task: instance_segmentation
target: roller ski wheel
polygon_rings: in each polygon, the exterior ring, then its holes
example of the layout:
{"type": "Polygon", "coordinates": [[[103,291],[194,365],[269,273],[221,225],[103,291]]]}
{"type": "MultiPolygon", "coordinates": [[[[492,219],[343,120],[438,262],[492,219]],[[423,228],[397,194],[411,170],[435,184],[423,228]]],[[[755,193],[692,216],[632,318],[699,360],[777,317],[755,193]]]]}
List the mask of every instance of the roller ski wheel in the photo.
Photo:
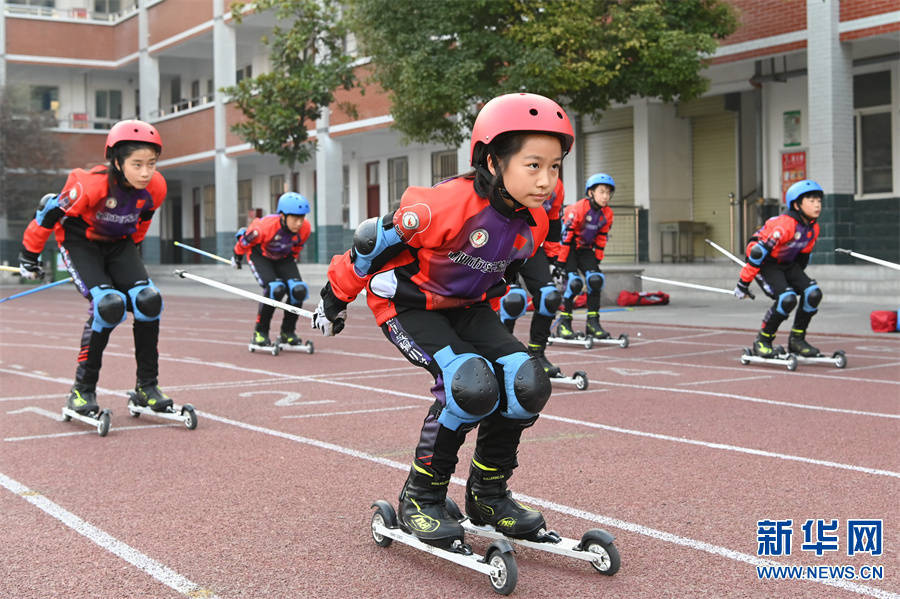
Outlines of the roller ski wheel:
{"type": "Polygon", "coordinates": [[[621,561],[619,553],[613,542],[615,536],[601,529],[590,529],[578,540],[564,537],[552,530],[540,529],[533,539],[521,539],[506,536],[489,525],[477,525],[461,513],[460,508],[448,497],[447,508],[451,516],[459,519],[466,533],[494,540],[505,540],[513,544],[589,562],[596,571],[607,576],[612,576],[619,570],[621,561]]]}
{"type": "Polygon", "coordinates": [[[558,375],[550,378],[551,383],[555,383],[569,385],[574,385],[579,390],[586,390],[588,387],[588,381],[587,374],[583,371],[576,371],[570,376],[565,376],[561,373],[558,375]]]}
{"type": "Polygon", "coordinates": [[[179,405],[174,403],[164,411],[155,411],[148,407],[139,405],[136,400],[136,396],[134,392],[129,392],[127,407],[130,415],[136,418],[143,414],[157,417],[166,420],[181,422],[189,430],[197,429],[198,421],[195,408],[190,404],[179,405]]]}
{"type": "MultiPolygon", "coordinates": [[[[414,548],[477,571],[487,575],[493,590],[498,594],[509,595],[515,588],[518,578],[518,570],[512,546],[503,538],[492,543],[483,557],[472,551],[471,547],[460,540],[454,540],[450,548],[446,549],[424,543],[413,535],[403,530],[399,525],[394,508],[386,500],[377,500],[370,506],[375,509],[370,522],[373,541],[380,547],[389,547],[394,540],[414,548]]],[[[448,512],[452,502],[448,499],[448,512]]]]}
{"type": "Polygon", "coordinates": [[[622,349],[624,349],[628,347],[630,343],[629,338],[627,334],[620,334],[618,338],[619,344],[622,349]]]}
{"type": "Polygon", "coordinates": [[[582,333],[576,332],[574,337],[570,338],[566,338],[553,336],[549,337],[547,343],[547,347],[554,344],[567,345],[573,345],[582,346],[586,349],[592,349],[595,341],[591,336],[586,336],[582,333]]]}
{"type": "Polygon", "coordinates": [[[74,419],[89,425],[96,427],[99,436],[104,437],[109,433],[112,413],[109,409],[104,409],[97,412],[91,412],[87,414],[82,414],[68,407],[62,407],[62,418],[65,423],[74,419]]]}
{"type": "Polygon", "coordinates": [[[293,345],[285,343],[278,343],[279,352],[295,352],[313,354],[314,352],[314,346],[312,340],[308,340],[301,344],[297,344],[293,345]]]}

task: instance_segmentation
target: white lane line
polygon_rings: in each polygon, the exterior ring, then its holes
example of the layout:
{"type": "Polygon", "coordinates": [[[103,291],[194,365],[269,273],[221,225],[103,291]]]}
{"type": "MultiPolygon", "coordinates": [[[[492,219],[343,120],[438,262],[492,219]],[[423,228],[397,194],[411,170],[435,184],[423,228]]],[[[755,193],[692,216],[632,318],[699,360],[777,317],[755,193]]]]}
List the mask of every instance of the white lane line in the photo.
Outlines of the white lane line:
{"type": "MultiPolygon", "coordinates": [[[[733,560],[759,566],[780,566],[784,564],[735,551],[727,548],[643,526],[635,523],[597,514],[516,492],[516,496],[526,503],[531,503],[563,514],[598,523],[648,537],[733,560]]],[[[205,418],[240,428],[316,447],[387,466],[404,472],[409,470],[409,464],[379,457],[360,451],[334,444],[255,425],[211,414],[207,412],[201,412],[205,418]]],[[[818,583],[836,587],[859,594],[885,599],[899,599],[900,595],[879,589],[841,580],[813,580],[818,583]]],[[[464,487],[467,483],[464,479],[453,476],[452,481],[456,484],[464,487]]]]}
{"type": "MultiPolygon", "coordinates": [[[[687,444],[721,450],[732,451],[782,459],[799,461],[819,465],[878,474],[885,472],[890,476],[898,476],[898,474],[890,471],[883,471],[857,466],[825,461],[779,453],[765,452],[754,449],[683,438],[621,428],[554,416],[548,413],[542,412],[541,417],[569,422],[580,425],[599,428],[605,428],[610,431],[641,436],[653,437],[663,440],[687,444]]],[[[434,397],[421,395],[338,381],[328,381],[330,385],[355,388],[396,397],[403,397],[421,400],[429,403],[434,401],[434,397]]],[[[258,369],[248,369],[237,365],[215,364],[220,367],[262,374],[268,372],[258,369]]],[[[271,375],[279,375],[289,379],[310,382],[322,382],[311,378],[295,375],[282,375],[278,373],[267,373],[271,375]]],[[[675,392],[707,394],[717,396],[729,396],[726,394],[678,389],[663,389],[675,392]]],[[[631,385],[594,381],[594,384],[630,387],[631,385]]],[[[779,402],[750,398],[756,402],[780,404],[779,402]]],[[[589,389],[581,393],[591,393],[589,389]]],[[[872,415],[867,412],[862,415],[872,415]]],[[[210,366],[214,364],[203,363],[210,366]]]]}
{"type": "Polygon", "coordinates": [[[767,375],[761,375],[759,376],[755,376],[735,378],[721,379],[712,380],[677,383],[680,386],[686,386],[708,384],[727,382],[733,382],[772,378],[767,375]]]}
{"type": "Polygon", "coordinates": [[[280,417],[284,419],[297,419],[343,415],[362,414],[368,414],[372,413],[392,411],[412,409],[421,409],[422,405],[412,405],[410,406],[403,406],[362,410],[344,411],[325,413],[320,413],[296,415],[287,415],[280,417]]]}
{"type": "Polygon", "coordinates": [[[185,577],[80,518],[37,492],[1,473],[0,474],[0,484],[7,489],[85,537],[92,542],[148,574],[161,583],[184,595],[191,597],[203,597],[211,599],[218,597],[210,591],[191,581],[185,577]]]}
{"type": "MultiPolygon", "coordinates": [[[[86,430],[83,431],[36,435],[17,437],[9,437],[2,439],[6,442],[13,442],[40,439],[56,438],[72,436],[87,435],[97,435],[97,430],[86,430]]],[[[181,425],[173,424],[157,424],[153,425],[131,426],[122,427],[118,426],[113,429],[116,432],[127,430],[134,430],[167,427],[178,427],[181,425]]]]}

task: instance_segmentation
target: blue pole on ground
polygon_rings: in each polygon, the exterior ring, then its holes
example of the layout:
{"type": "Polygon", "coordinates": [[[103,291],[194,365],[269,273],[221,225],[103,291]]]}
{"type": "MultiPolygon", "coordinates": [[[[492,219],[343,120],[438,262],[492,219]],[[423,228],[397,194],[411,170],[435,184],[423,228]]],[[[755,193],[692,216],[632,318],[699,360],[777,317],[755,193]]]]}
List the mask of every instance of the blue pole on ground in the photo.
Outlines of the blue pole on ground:
{"type": "Polygon", "coordinates": [[[31,294],[35,293],[72,281],[72,277],[68,277],[68,278],[44,285],[39,287],[15,294],[11,296],[0,299],[0,303],[19,298],[31,294]]]}

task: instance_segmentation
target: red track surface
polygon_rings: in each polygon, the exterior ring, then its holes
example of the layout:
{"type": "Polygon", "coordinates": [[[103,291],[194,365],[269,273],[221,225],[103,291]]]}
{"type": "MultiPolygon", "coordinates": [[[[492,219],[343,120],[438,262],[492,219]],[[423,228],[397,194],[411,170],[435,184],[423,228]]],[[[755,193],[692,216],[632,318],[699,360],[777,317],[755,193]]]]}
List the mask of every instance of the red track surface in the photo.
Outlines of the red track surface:
{"type": "MultiPolygon", "coordinates": [[[[133,386],[134,363],[128,322],[114,331],[101,375],[100,406],[113,409],[112,431],[103,439],[83,423],[55,421],[71,383],[84,306],[68,288],[0,305],[0,541],[0,597],[496,597],[484,576],[397,543],[383,550],[372,542],[369,526],[373,499],[396,502],[429,401],[430,376],[407,363],[382,336],[362,302],[353,305],[348,328],[336,338],[313,337],[316,353],[250,354],[247,350],[255,307],[241,299],[166,297],[161,345],[161,385],[178,402],[197,406],[200,426],[193,431],[148,417],[129,418],[124,392],[133,386]]],[[[737,363],[751,332],[665,325],[622,328],[611,314],[604,322],[613,334],[630,333],[632,347],[552,347],[547,355],[567,372],[585,370],[591,382],[587,392],[558,386],[540,421],[525,433],[511,487],[518,496],[541,507],[549,524],[563,535],[578,538],[588,528],[604,528],[615,535],[623,566],[615,577],[600,576],[587,563],[518,548],[518,597],[899,597],[900,458],[900,343],[891,338],[816,335],[822,350],[846,349],[848,368],[802,365],[796,371],[737,363]],[[827,586],[819,582],[758,580],[756,567],[764,558],[782,564],[884,566],[884,580],[855,580],[827,586]],[[883,519],[884,555],[846,555],[845,522],[853,518],[883,519]],[[757,557],[757,519],[794,519],[791,556],[757,557]],[[839,519],[840,549],[820,557],[801,549],[803,521],[839,519]]],[[[468,463],[475,436],[470,434],[459,463],[468,463]]],[[[462,504],[463,487],[452,484],[449,494],[462,504]]],[[[483,554],[488,542],[472,538],[476,551],[483,554]]]]}

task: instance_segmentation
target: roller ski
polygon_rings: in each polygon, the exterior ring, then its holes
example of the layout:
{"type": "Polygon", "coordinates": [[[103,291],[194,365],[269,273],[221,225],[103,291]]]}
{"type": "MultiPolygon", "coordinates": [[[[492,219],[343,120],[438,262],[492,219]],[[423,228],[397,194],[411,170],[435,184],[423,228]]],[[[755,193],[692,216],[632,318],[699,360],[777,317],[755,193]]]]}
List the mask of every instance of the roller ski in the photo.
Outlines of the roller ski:
{"type": "Polygon", "coordinates": [[[574,331],[572,325],[572,316],[561,313],[555,332],[549,338],[548,345],[556,344],[575,345],[582,346],[586,349],[591,349],[595,344],[610,345],[617,345],[623,349],[629,346],[629,337],[625,334],[621,334],[618,338],[614,338],[600,326],[598,321],[595,329],[591,329],[589,315],[589,323],[586,332],[574,331]]]}
{"type": "Polygon", "coordinates": [[[81,387],[76,384],[71,390],[65,407],[62,408],[62,419],[66,422],[74,419],[97,428],[98,435],[103,437],[108,434],[110,427],[111,411],[107,409],[100,410],[96,402],[96,394],[94,390],[81,387]]]}
{"type": "Polygon", "coordinates": [[[287,333],[281,332],[278,344],[280,351],[285,351],[300,352],[310,354],[314,354],[314,346],[311,340],[307,340],[304,344],[301,340],[295,333],[287,333]]]}
{"type": "Polygon", "coordinates": [[[554,531],[548,529],[541,513],[514,500],[506,484],[506,479],[511,475],[512,469],[491,468],[473,459],[466,491],[466,515],[461,514],[455,503],[447,499],[448,512],[459,520],[465,532],[495,540],[505,540],[515,544],[589,562],[599,573],[610,576],[616,573],[620,566],[620,557],[613,541],[613,535],[600,529],[589,530],[578,540],[562,537],[554,531]]]}
{"type": "Polygon", "coordinates": [[[255,330],[248,348],[251,353],[258,351],[271,353],[273,356],[277,356],[281,350],[281,344],[277,343],[273,344],[267,336],[255,330]]]}
{"type": "Polygon", "coordinates": [[[143,414],[151,415],[162,419],[182,422],[188,430],[192,430],[197,427],[198,421],[195,409],[191,404],[177,405],[169,397],[164,394],[156,383],[144,385],[138,385],[135,390],[128,393],[128,401],[127,406],[130,415],[136,418],[143,414]]]}
{"type": "Polygon", "coordinates": [[[592,338],[594,343],[613,345],[617,345],[624,349],[628,347],[629,343],[629,337],[625,334],[620,334],[618,338],[615,338],[600,325],[598,312],[593,311],[588,311],[585,332],[585,336],[592,338]]]}
{"type": "Polygon", "coordinates": [[[418,465],[413,467],[400,495],[400,517],[386,500],[377,500],[371,506],[376,509],[371,518],[371,533],[376,545],[387,548],[394,540],[487,575],[494,591],[507,596],[513,591],[517,582],[518,571],[512,547],[506,539],[499,539],[492,543],[484,556],[475,553],[465,541],[463,528],[458,519],[449,513],[446,493],[450,475],[441,476],[427,468],[418,465]]]}
{"type": "Polygon", "coordinates": [[[587,374],[582,371],[576,371],[571,377],[563,375],[560,368],[554,365],[546,358],[543,347],[538,344],[529,343],[528,348],[528,353],[533,357],[537,359],[550,379],[552,383],[570,384],[575,386],[579,390],[583,390],[587,389],[588,383],[587,374]]]}
{"type": "Polygon", "coordinates": [[[773,346],[774,334],[770,335],[762,331],[757,334],[753,347],[744,349],[740,359],[741,364],[745,365],[752,364],[781,365],[785,366],[789,371],[796,371],[798,364],[798,359],[796,355],[785,350],[783,346],[773,346]]]}
{"type": "Polygon", "coordinates": [[[792,329],[789,339],[788,348],[789,352],[795,355],[799,363],[804,364],[830,364],[840,369],[845,368],[847,364],[846,356],[844,350],[838,350],[833,353],[831,357],[824,354],[817,348],[808,343],[805,338],[805,332],[797,329],[792,329]]]}

